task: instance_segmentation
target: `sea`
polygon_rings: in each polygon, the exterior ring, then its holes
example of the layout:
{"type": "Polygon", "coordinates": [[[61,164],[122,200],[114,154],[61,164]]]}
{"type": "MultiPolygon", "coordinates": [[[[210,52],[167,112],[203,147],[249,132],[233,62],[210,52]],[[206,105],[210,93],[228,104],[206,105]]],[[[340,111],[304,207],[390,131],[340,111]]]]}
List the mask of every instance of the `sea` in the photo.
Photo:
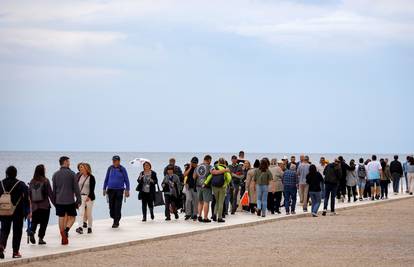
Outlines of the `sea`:
{"type": "MultiPolygon", "coordinates": [[[[27,183],[32,179],[35,167],[39,164],[44,164],[46,167],[46,176],[50,179],[55,171],[59,169],[58,159],[62,156],[69,156],[71,163],[71,169],[77,172],[76,167],[79,162],[86,162],[91,165],[93,174],[97,180],[96,191],[96,199],[93,212],[94,219],[104,219],[109,218],[109,213],[107,201],[102,193],[102,189],[106,171],[112,162],[112,155],[119,155],[121,158],[121,164],[127,169],[131,186],[131,196],[123,203],[122,216],[135,216],[139,219],[141,212],[141,203],[138,199],[138,194],[135,190],[137,183],[137,177],[142,167],[129,163],[136,158],[144,158],[150,160],[153,166],[153,170],[157,172],[159,182],[163,177],[163,169],[167,165],[170,158],[175,158],[177,164],[183,168],[184,164],[190,162],[191,158],[197,156],[201,162],[205,154],[210,154],[214,161],[220,157],[227,158],[229,162],[232,155],[237,155],[237,153],[204,153],[144,152],[46,152],[0,151],[0,178],[4,178],[6,168],[11,165],[15,166],[18,170],[18,178],[27,183]]],[[[285,156],[289,157],[294,154],[299,160],[299,153],[250,153],[246,152],[246,159],[253,161],[264,157],[281,159],[285,156]]],[[[331,161],[340,154],[325,154],[311,153],[307,154],[313,162],[318,163],[321,156],[331,161]]],[[[361,157],[365,159],[372,156],[367,154],[341,154],[348,162],[351,158],[357,160],[361,157]]],[[[392,160],[394,154],[377,154],[378,158],[387,158],[392,160]]],[[[56,217],[52,215],[49,223],[56,224],[56,217]]],[[[162,207],[157,207],[155,211],[159,213],[163,211],[162,207]]],[[[401,160],[405,159],[406,155],[400,155],[401,160]]],[[[51,213],[54,214],[54,208],[51,213]]]]}

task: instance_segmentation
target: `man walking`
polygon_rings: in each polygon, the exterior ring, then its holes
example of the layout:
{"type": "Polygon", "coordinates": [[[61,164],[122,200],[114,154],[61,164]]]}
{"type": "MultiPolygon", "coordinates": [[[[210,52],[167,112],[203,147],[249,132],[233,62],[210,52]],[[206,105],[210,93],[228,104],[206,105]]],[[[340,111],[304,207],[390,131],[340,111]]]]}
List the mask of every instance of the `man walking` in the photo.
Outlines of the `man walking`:
{"type": "Polygon", "coordinates": [[[309,171],[310,164],[309,163],[309,158],[310,157],[301,155],[300,160],[301,158],[301,163],[298,167],[297,169],[297,173],[299,180],[299,191],[300,203],[303,204],[303,211],[307,213],[307,208],[309,200],[309,186],[306,182],[306,176],[308,175],[309,171]]]}
{"type": "Polygon", "coordinates": [[[399,188],[400,180],[403,175],[404,174],[402,165],[398,160],[398,155],[395,155],[393,160],[390,165],[390,169],[391,175],[393,179],[393,190],[395,195],[397,195],[399,190],[399,188]]]}
{"type": "Polygon", "coordinates": [[[380,197],[380,178],[382,174],[382,168],[380,162],[377,161],[377,157],[376,155],[372,155],[372,161],[368,163],[366,167],[367,171],[367,176],[370,183],[371,189],[371,200],[374,200],[374,196],[377,201],[380,197]]]}
{"type": "Polygon", "coordinates": [[[198,199],[196,181],[195,183],[194,174],[196,168],[197,168],[199,160],[197,157],[192,157],[190,167],[184,172],[185,182],[186,198],[186,202],[185,207],[186,213],[185,220],[193,219],[195,221],[197,220],[198,208],[198,199]]]}
{"type": "Polygon", "coordinates": [[[243,167],[242,165],[238,163],[238,159],[237,156],[233,155],[231,159],[232,163],[228,168],[230,169],[232,177],[232,185],[233,189],[232,200],[232,205],[231,214],[235,214],[236,211],[238,206],[238,196],[240,188],[240,186],[243,176],[243,167]]]}
{"type": "Polygon", "coordinates": [[[61,237],[61,245],[68,245],[68,238],[70,229],[73,225],[75,221],[77,214],[77,210],[81,203],[81,196],[79,187],[78,182],[76,178],[76,174],[70,169],[70,158],[64,156],[59,159],[59,163],[61,167],[58,171],[53,174],[52,180],[54,196],[54,201],[56,210],[56,214],[59,218],[59,226],[61,237]],[[73,198],[76,197],[76,200],[73,198]]]}
{"type": "Polygon", "coordinates": [[[338,185],[342,176],[341,160],[335,159],[334,163],[331,163],[327,165],[324,172],[325,178],[325,190],[324,207],[322,215],[326,216],[329,199],[330,199],[330,201],[331,207],[330,205],[332,215],[336,215],[335,208],[335,198],[337,193],[338,185]]]}
{"type": "Polygon", "coordinates": [[[299,182],[296,171],[296,165],[294,164],[290,164],[290,169],[285,171],[283,175],[282,181],[284,190],[284,201],[286,213],[286,215],[295,214],[297,213],[295,211],[297,195],[297,191],[299,184],[299,182]]]}
{"type": "Polygon", "coordinates": [[[108,197],[110,216],[113,220],[112,228],[118,228],[121,217],[121,213],[123,197],[128,198],[130,190],[130,184],[127,171],[124,167],[120,164],[121,160],[119,156],[115,155],[112,159],[112,164],[107,170],[103,187],[103,195],[108,197]]]}
{"type": "Polygon", "coordinates": [[[212,158],[210,155],[205,155],[203,163],[198,166],[197,167],[194,172],[194,179],[196,180],[198,196],[198,222],[210,223],[212,221],[208,219],[209,205],[212,200],[212,190],[210,185],[204,186],[205,179],[210,175],[211,168],[212,168],[211,164],[212,158]]]}

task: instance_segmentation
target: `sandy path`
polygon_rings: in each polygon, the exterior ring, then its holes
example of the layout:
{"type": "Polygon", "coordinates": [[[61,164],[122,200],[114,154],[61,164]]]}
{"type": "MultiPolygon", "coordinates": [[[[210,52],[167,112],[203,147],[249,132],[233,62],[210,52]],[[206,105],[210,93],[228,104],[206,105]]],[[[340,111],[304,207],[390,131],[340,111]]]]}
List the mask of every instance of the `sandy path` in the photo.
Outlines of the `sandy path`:
{"type": "Polygon", "coordinates": [[[341,211],[340,215],[315,218],[308,217],[228,230],[219,230],[206,233],[160,241],[155,241],[144,244],[98,252],[84,253],[74,256],[27,264],[21,266],[55,267],[74,266],[205,266],[284,266],[288,265],[301,266],[414,266],[414,198],[373,206],[341,211]]]}

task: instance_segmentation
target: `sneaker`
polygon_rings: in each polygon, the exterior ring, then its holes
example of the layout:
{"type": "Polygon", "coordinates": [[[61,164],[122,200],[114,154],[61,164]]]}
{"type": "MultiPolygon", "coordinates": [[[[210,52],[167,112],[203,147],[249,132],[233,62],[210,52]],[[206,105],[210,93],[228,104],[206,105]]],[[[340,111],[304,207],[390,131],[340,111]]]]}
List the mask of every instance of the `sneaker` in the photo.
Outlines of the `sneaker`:
{"type": "Polygon", "coordinates": [[[22,255],[18,252],[13,252],[12,258],[16,259],[17,258],[22,258],[22,255]]]}
{"type": "Polygon", "coordinates": [[[286,212],[286,215],[290,215],[290,212],[286,212]]]}
{"type": "Polygon", "coordinates": [[[88,234],[92,234],[92,228],[88,228],[87,232],[88,234]]]}
{"type": "Polygon", "coordinates": [[[117,228],[119,227],[119,223],[113,223],[112,228],[116,229],[117,228]]]}
{"type": "Polygon", "coordinates": [[[360,201],[364,201],[363,200],[362,196],[361,198],[359,198],[360,201]]]}
{"type": "Polygon", "coordinates": [[[325,210],[323,210],[322,215],[322,216],[326,216],[327,211],[325,210]]]}
{"type": "Polygon", "coordinates": [[[297,213],[294,211],[292,211],[291,214],[294,215],[297,213]]]}
{"type": "Polygon", "coordinates": [[[174,214],[175,218],[175,219],[179,219],[179,217],[178,213],[176,213],[174,214]]]}
{"type": "Polygon", "coordinates": [[[259,208],[257,211],[257,216],[261,216],[261,210],[259,208]]]}
{"type": "Polygon", "coordinates": [[[225,221],[225,220],[220,218],[216,221],[219,223],[224,223],[225,221]]]}
{"type": "Polygon", "coordinates": [[[172,218],[168,217],[164,220],[167,221],[171,221],[171,219],[172,218]]]}
{"type": "Polygon", "coordinates": [[[36,244],[36,240],[34,234],[32,233],[29,237],[30,243],[32,244],[36,244]]]}
{"type": "Polygon", "coordinates": [[[80,227],[76,229],[76,232],[79,234],[83,234],[83,228],[80,227]]]}
{"type": "Polygon", "coordinates": [[[312,213],[312,217],[318,217],[318,215],[314,213],[312,213]]]}
{"type": "Polygon", "coordinates": [[[83,222],[83,228],[87,228],[87,223],[85,222],[83,222]]]}
{"type": "Polygon", "coordinates": [[[46,242],[42,239],[39,238],[38,244],[41,245],[46,245],[46,242]]]}
{"type": "Polygon", "coordinates": [[[203,222],[203,218],[200,216],[197,217],[198,222],[203,222]]]}
{"type": "Polygon", "coordinates": [[[211,223],[211,220],[207,219],[203,219],[203,223],[211,223]]]}
{"type": "Polygon", "coordinates": [[[191,215],[186,215],[184,219],[187,220],[189,220],[191,217],[191,215]]]}

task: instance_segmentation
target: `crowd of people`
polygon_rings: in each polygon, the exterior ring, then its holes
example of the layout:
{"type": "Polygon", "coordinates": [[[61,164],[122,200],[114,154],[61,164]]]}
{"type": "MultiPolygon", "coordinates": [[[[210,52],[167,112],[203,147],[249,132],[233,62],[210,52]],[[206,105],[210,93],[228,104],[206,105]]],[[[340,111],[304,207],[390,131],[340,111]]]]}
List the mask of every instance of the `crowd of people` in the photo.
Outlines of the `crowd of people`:
{"type": "MultiPolygon", "coordinates": [[[[317,217],[323,200],[322,216],[326,216],[329,208],[332,215],[336,215],[335,206],[336,201],[343,202],[388,199],[388,189],[391,182],[394,194],[399,194],[401,179],[405,179],[407,192],[412,196],[414,189],[414,157],[409,155],[402,165],[396,154],[391,162],[387,159],[378,159],[375,154],[369,159],[358,158],[358,164],[353,158],[347,163],[341,155],[330,162],[322,156],[318,163],[312,163],[307,155],[301,155],[298,162],[294,156],[278,160],[265,158],[255,160],[252,165],[250,161],[245,159],[243,150],[236,156],[232,156],[230,164],[223,157],[214,162],[210,155],[205,155],[201,164],[196,156],[184,167],[184,171],[176,164],[175,159],[170,159],[163,172],[163,179],[159,180],[149,161],[143,162],[143,170],[138,176],[136,189],[139,199],[142,203],[142,222],[147,221],[148,212],[152,221],[155,217],[154,207],[165,205],[165,220],[170,222],[172,214],[176,220],[184,213],[184,219],[207,223],[215,222],[224,223],[226,216],[240,212],[256,214],[261,217],[266,217],[268,213],[280,215],[283,206],[287,216],[296,213],[298,193],[300,206],[306,213],[310,207],[312,216],[317,217]]],[[[70,159],[64,156],[59,159],[60,169],[53,174],[51,182],[46,176],[45,165],[36,166],[33,177],[28,185],[17,179],[17,169],[13,166],[6,168],[6,178],[1,181],[0,194],[0,260],[5,258],[4,252],[11,229],[13,227],[12,258],[20,258],[20,246],[23,231],[24,219],[28,220],[28,232],[30,244],[47,245],[44,239],[49,221],[51,205],[55,207],[56,215],[59,219],[59,227],[62,246],[69,244],[69,233],[77,219],[78,224],[75,231],[79,234],[92,234],[96,180],[88,163],[78,163],[76,173],[70,169],[70,159]]],[[[130,182],[127,170],[121,163],[120,156],[114,156],[107,170],[103,185],[103,194],[107,199],[109,207],[109,214],[113,221],[112,229],[120,226],[123,199],[130,197],[130,182]]]]}

